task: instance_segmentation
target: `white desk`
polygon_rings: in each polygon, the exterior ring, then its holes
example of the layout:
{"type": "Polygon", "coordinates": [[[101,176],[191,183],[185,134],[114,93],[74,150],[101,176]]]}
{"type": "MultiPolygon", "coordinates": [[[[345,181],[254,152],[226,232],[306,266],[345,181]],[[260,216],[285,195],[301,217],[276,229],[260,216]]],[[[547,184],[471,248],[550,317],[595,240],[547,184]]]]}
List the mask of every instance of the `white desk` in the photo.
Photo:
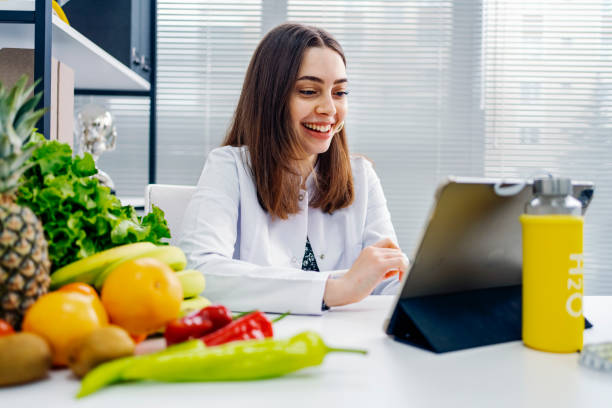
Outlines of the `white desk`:
{"type": "MultiPolygon", "coordinates": [[[[87,407],[200,407],[204,408],[247,407],[400,407],[612,407],[612,374],[591,370],[578,365],[578,354],[561,355],[538,352],[524,347],[519,341],[439,355],[393,341],[384,334],[382,327],[393,299],[381,296],[369,298],[358,304],[332,310],[322,317],[290,316],[274,325],[278,337],[286,337],[306,329],[319,332],[330,346],[368,348],[369,355],[330,354],[321,366],[310,368],[282,378],[262,381],[227,383],[190,383],[178,384],[156,383],[124,384],[109,387],[81,400],[73,399],[80,385],[67,370],[55,370],[49,379],[18,387],[0,389],[0,406],[9,408],[70,406],[87,407]]],[[[586,314],[596,327],[585,332],[585,343],[612,341],[612,297],[588,297],[585,301],[586,314]]]]}

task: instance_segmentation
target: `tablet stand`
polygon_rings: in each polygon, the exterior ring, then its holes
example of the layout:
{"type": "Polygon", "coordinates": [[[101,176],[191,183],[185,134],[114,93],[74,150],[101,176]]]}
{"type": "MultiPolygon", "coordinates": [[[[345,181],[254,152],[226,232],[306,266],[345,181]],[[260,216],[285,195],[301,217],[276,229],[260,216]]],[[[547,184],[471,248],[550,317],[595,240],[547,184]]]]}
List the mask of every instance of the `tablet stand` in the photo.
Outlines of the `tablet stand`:
{"type": "MultiPolygon", "coordinates": [[[[520,285],[503,287],[482,289],[446,294],[400,299],[395,308],[387,329],[387,333],[394,336],[395,340],[407,343],[439,353],[518,340],[521,340],[522,289],[520,285]]],[[[593,327],[585,318],[585,328],[593,327]]]]}

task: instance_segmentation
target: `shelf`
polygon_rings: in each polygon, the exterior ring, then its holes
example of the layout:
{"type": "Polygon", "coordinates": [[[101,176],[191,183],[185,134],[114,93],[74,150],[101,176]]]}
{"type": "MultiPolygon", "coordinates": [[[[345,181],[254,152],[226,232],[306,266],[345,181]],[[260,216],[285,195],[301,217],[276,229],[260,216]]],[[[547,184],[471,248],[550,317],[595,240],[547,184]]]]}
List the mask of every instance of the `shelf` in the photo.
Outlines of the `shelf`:
{"type": "MultiPolygon", "coordinates": [[[[75,74],[75,88],[82,89],[144,91],[150,91],[150,83],[137,74],[77,31],[66,24],[55,15],[52,15],[52,53],[53,57],[71,67],[75,74]]],[[[0,23],[0,48],[34,48],[34,24],[6,23],[0,23]]],[[[0,0],[0,10],[11,10],[34,11],[34,0],[0,0]]]]}

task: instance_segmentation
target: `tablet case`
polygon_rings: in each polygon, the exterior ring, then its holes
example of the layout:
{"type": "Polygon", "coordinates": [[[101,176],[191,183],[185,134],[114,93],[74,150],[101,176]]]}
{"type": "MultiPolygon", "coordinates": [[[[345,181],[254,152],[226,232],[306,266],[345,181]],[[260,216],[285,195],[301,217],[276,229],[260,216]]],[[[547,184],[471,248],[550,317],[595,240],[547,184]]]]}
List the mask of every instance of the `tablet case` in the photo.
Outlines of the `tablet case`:
{"type": "MultiPolygon", "coordinates": [[[[387,333],[397,340],[438,353],[453,351],[511,341],[521,340],[522,289],[520,284],[511,286],[473,290],[441,295],[433,295],[400,299],[387,326],[387,333]]],[[[593,326],[585,318],[585,329],[593,326]]]]}
{"type": "MultiPolygon", "coordinates": [[[[402,289],[386,327],[386,332],[397,340],[418,346],[438,353],[517,340],[521,340],[522,268],[521,228],[518,218],[524,210],[524,204],[532,199],[531,186],[524,181],[503,181],[495,179],[465,178],[450,178],[439,185],[435,195],[434,203],[402,289]]],[[[582,201],[584,214],[592,198],[594,187],[592,182],[573,182],[574,196],[582,201]]]]}

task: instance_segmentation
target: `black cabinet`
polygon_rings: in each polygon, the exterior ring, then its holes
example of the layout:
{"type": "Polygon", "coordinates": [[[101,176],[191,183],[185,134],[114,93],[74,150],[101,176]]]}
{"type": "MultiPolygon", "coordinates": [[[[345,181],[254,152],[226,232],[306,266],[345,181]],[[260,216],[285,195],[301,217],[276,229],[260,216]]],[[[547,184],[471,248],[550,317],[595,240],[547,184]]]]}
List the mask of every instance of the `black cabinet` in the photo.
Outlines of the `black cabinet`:
{"type": "Polygon", "coordinates": [[[69,21],[71,26],[102,48],[121,62],[136,72],[150,82],[151,64],[150,34],[151,30],[151,12],[155,9],[152,4],[154,0],[71,0],[62,7],[69,21]]]}

